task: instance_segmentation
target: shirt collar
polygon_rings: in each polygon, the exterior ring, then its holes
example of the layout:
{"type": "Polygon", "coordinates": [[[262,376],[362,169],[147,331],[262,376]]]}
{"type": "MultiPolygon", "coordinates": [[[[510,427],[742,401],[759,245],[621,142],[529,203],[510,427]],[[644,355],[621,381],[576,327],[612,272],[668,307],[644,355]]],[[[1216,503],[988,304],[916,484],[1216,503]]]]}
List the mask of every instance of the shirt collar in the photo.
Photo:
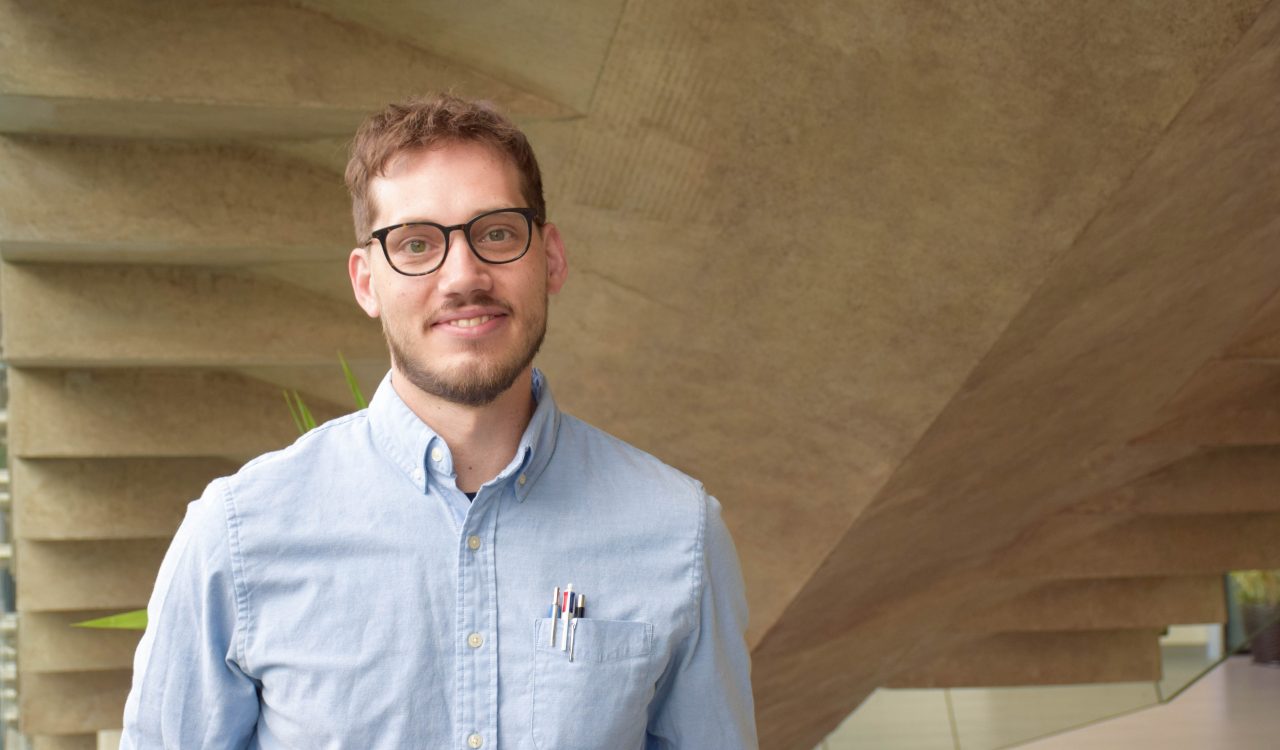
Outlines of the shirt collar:
{"type": "MultiPolygon", "coordinates": [[[[413,483],[425,491],[430,479],[452,483],[454,476],[451,453],[445,441],[404,403],[392,386],[390,370],[380,384],[368,407],[371,432],[378,447],[413,483]]],[[[536,404],[535,410],[521,438],[511,463],[499,473],[492,482],[510,482],[518,499],[523,502],[550,460],[554,451],[561,415],[545,377],[540,370],[533,368],[532,391],[536,404]]]]}

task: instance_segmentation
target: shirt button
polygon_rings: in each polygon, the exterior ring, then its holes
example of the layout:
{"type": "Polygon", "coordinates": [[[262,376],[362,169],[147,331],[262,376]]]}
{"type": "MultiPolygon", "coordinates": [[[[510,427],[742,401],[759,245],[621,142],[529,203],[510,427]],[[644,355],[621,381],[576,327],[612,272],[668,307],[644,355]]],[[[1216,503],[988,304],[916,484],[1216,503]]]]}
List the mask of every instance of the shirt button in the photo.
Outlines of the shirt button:
{"type": "Polygon", "coordinates": [[[475,550],[479,549],[481,545],[481,541],[479,537],[474,535],[470,535],[467,540],[467,545],[471,550],[475,550]]]}
{"type": "Polygon", "coordinates": [[[430,456],[431,456],[432,461],[439,463],[443,460],[443,453],[441,449],[437,447],[432,449],[430,456]]]}
{"type": "Polygon", "coordinates": [[[467,739],[467,746],[474,749],[479,748],[483,745],[483,738],[477,733],[472,733],[467,739]]]}
{"type": "Polygon", "coordinates": [[[518,478],[518,484],[522,486],[526,484],[527,478],[526,474],[521,474],[518,478]]]}
{"type": "Polygon", "coordinates": [[[483,644],[483,637],[478,633],[473,633],[468,636],[467,641],[468,645],[473,649],[478,648],[483,644]]]}

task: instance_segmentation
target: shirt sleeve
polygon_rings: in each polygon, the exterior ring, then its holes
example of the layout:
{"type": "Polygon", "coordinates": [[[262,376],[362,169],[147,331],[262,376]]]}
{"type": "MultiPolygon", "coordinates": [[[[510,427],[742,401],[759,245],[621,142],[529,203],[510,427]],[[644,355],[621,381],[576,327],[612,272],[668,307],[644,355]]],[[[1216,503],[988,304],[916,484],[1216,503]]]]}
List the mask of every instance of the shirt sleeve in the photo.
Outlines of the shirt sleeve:
{"type": "Polygon", "coordinates": [[[703,533],[701,582],[697,594],[697,622],[673,655],[672,663],[659,683],[651,709],[646,748],[652,750],[698,749],[755,750],[758,746],[750,679],[750,657],[745,638],[748,616],[744,585],[734,544],[721,517],[720,504],[705,494],[705,524],[703,533]]]}
{"type": "Polygon", "coordinates": [[[135,655],[132,687],[126,703],[121,750],[168,748],[245,748],[255,729],[259,711],[258,684],[243,672],[237,654],[241,636],[237,594],[230,551],[226,501],[219,481],[209,485],[202,498],[190,504],[187,513],[164,558],[148,608],[148,625],[135,655]]]}

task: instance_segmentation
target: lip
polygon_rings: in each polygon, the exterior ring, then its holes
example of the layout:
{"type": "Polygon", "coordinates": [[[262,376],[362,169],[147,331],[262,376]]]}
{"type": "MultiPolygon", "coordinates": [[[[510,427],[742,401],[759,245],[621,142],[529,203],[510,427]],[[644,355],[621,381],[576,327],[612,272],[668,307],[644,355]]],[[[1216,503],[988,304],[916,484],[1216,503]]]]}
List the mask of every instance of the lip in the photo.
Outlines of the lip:
{"type": "Polygon", "coordinates": [[[484,308],[465,308],[457,310],[452,310],[439,316],[432,321],[430,328],[450,335],[465,338],[475,338],[490,333],[504,325],[509,315],[504,309],[486,307],[484,308]],[[491,315],[491,319],[483,323],[465,328],[452,325],[453,321],[475,318],[491,315]]]}
{"type": "Polygon", "coordinates": [[[504,308],[493,306],[469,306],[448,311],[435,317],[432,321],[432,326],[448,323],[452,321],[479,317],[487,315],[497,317],[509,314],[504,308]]]}

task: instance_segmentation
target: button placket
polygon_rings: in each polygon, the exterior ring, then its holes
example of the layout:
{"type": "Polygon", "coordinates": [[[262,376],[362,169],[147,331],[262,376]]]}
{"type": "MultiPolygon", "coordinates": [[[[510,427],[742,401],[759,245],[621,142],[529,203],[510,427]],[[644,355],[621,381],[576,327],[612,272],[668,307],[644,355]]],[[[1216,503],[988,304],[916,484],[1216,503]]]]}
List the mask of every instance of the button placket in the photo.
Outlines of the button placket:
{"type": "MultiPolygon", "coordinates": [[[[478,666],[470,652],[475,648],[468,648],[470,639],[475,633],[483,604],[479,583],[481,579],[479,568],[483,563],[475,552],[480,546],[479,535],[469,534],[459,549],[458,570],[458,632],[472,634],[462,637],[457,649],[457,668],[460,672],[459,688],[462,692],[458,697],[459,723],[466,726],[478,727],[481,722],[477,704],[478,666]]],[[[477,748],[481,746],[482,739],[478,732],[471,732],[465,740],[468,747],[477,748]]],[[[472,522],[469,513],[463,524],[470,526],[472,522]]],[[[437,462],[437,450],[433,450],[431,458],[437,462]]]]}
{"type": "Polygon", "coordinates": [[[497,707],[489,701],[497,687],[496,661],[491,646],[495,625],[496,608],[493,565],[494,560],[488,545],[492,542],[492,527],[496,510],[488,503],[481,502],[470,507],[463,521],[463,538],[459,548],[459,603],[462,608],[458,613],[459,640],[458,647],[460,681],[459,724],[472,730],[467,739],[468,747],[479,747],[492,737],[495,729],[497,707]],[[481,744],[472,745],[473,740],[481,744]]]}

